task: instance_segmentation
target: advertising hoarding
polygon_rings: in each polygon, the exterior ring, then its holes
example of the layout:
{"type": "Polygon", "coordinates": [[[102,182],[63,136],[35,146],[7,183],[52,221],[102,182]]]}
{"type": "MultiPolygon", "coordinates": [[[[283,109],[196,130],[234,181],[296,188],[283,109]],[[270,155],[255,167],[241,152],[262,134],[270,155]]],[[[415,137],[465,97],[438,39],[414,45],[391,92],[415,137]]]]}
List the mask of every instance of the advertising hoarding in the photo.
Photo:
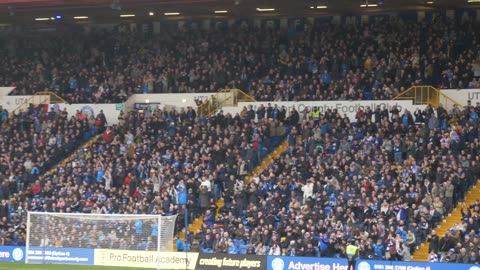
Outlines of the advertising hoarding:
{"type": "Polygon", "coordinates": [[[462,105],[466,105],[468,100],[472,100],[472,105],[475,106],[476,102],[480,102],[480,89],[441,89],[440,92],[450,98],[454,100],[462,105]]]}
{"type": "Polygon", "coordinates": [[[267,258],[266,256],[246,255],[217,254],[200,254],[198,258],[196,268],[194,269],[201,270],[224,269],[243,269],[258,270],[262,270],[266,269],[267,258]]]}
{"type": "Polygon", "coordinates": [[[348,263],[346,259],[320,258],[312,257],[298,257],[276,256],[268,256],[267,263],[267,270],[331,270],[347,270],[348,267],[348,263]]]}
{"type": "Polygon", "coordinates": [[[161,269],[195,269],[195,267],[199,254],[192,252],[188,253],[174,252],[141,251],[129,250],[99,249],[95,249],[95,265],[104,266],[116,266],[131,267],[152,268],[157,269],[158,266],[161,269]]]}
{"type": "Polygon", "coordinates": [[[13,246],[0,246],[0,262],[25,262],[25,247],[13,246]]]}
{"type": "Polygon", "coordinates": [[[392,261],[368,260],[357,260],[357,269],[360,270],[449,270],[453,269],[458,270],[480,270],[480,266],[470,264],[450,263],[438,263],[416,262],[392,261]]]}
{"type": "Polygon", "coordinates": [[[65,248],[43,247],[31,247],[28,249],[27,260],[30,263],[39,263],[62,264],[71,264],[92,265],[94,261],[94,249],[76,248],[65,248]]]}
{"type": "Polygon", "coordinates": [[[408,110],[412,113],[418,108],[422,110],[427,106],[425,105],[414,105],[411,100],[378,100],[374,101],[303,101],[295,102],[291,101],[285,102],[239,102],[237,107],[226,107],[222,108],[224,113],[229,113],[233,116],[241,112],[244,107],[252,106],[255,111],[262,103],[266,108],[270,103],[273,108],[276,104],[280,108],[284,106],[288,112],[294,107],[300,114],[306,107],[311,112],[313,107],[317,107],[321,114],[325,113],[329,109],[333,111],[335,109],[342,116],[346,115],[351,121],[355,121],[355,116],[358,110],[361,109],[365,111],[368,107],[373,111],[377,107],[390,109],[395,105],[400,112],[401,116],[406,108],[408,110]]]}

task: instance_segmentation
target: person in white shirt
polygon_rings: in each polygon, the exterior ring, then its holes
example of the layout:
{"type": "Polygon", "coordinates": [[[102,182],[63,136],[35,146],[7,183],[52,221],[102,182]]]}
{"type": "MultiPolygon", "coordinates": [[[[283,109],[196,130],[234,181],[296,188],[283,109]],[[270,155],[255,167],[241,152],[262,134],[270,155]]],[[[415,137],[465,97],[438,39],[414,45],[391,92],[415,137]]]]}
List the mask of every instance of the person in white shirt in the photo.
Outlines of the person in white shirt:
{"type": "Polygon", "coordinates": [[[279,246],[277,245],[279,244],[274,243],[270,249],[268,253],[268,255],[273,256],[280,256],[281,254],[281,250],[279,246]]]}
{"type": "Polygon", "coordinates": [[[208,191],[211,192],[212,190],[211,181],[207,178],[205,176],[200,180],[201,182],[201,184],[199,185],[207,187],[208,191]]]}
{"type": "Polygon", "coordinates": [[[151,169],[150,174],[150,178],[153,184],[153,192],[157,193],[160,192],[160,187],[162,183],[161,183],[159,175],[157,174],[160,174],[153,169],[151,169]]]}
{"type": "Polygon", "coordinates": [[[108,168],[103,176],[103,180],[105,181],[105,190],[107,190],[107,191],[111,189],[112,179],[112,174],[111,176],[112,171],[112,168],[108,168]]]}
{"type": "Polygon", "coordinates": [[[32,160],[30,158],[26,158],[28,159],[24,162],[24,166],[26,170],[27,171],[31,171],[32,167],[33,167],[32,160]]]}
{"type": "Polygon", "coordinates": [[[306,185],[303,185],[302,189],[303,195],[303,203],[304,205],[308,198],[313,196],[313,181],[310,179],[308,179],[306,185]]]}
{"type": "Polygon", "coordinates": [[[128,145],[132,144],[134,140],[134,136],[130,130],[125,137],[126,144],[128,145]]]}
{"type": "Polygon", "coordinates": [[[49,146],[53,146],[56,145],[56,138],[55,136],[51,136],[49,139],[48,144],[49,146]]]}
{"type": "Polygon", "coordinates": [[[259,242],[255,248],[255,254],[258,255],[266,255],[266,252],[265,247],[262,242],[259,242]]]}

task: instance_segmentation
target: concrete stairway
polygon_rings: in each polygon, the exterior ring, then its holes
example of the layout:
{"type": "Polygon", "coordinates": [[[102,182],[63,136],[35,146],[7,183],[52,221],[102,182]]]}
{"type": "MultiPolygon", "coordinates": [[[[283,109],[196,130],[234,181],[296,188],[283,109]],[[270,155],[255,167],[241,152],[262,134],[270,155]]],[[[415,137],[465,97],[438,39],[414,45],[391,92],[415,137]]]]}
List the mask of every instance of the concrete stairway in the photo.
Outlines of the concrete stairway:
{"type": "Polygon", "coordinates": [[[64,167],[69,162],[73,161],[74,154],[81,149],[88,148],[89,148],[100,139],[102,135],[100,134],[101,135],[96,135],[91,138],[86,142],[82,145],[76,149],[71,153],[64,159],[59,162],[59,163],[52,167],[49,171],[45,172],[44,176],[49,176],[56,172],[56,170],[58,167],[60,165],[64,167]]]}
{"type": "MultiPolygon", "coordinates": [[[[465,205],[460,202],[454,210],[444,219],[442,223],[435,228],[439,237],[442,238],[452,226],[461,221],[462,217],[461,211],[462,207],[468,207],[471,203],[475,203],[477,199],[480,199],[480,185],[478,181],[467,193],[464,201],[465,205]]],[[[427,240],[425,243],[422,243],[418,250],[413,255],[412,261],[428,262],[428,247],[429,245],[427,240]]]]}
{"type": "Polygon", "coordinates": [[[248,184],[252,179],[253,181],[253,176],[257,174],[257,175],[261,173],[265,170],[267,166],[271,164],[284,152],[285,152],[288,147],[288,143],[285,139],[274,151],[265,157],[261,164],[256,167],[253,172],[245,178],[245,184],[248,184]]]}
{"type": "MultiPolygon", "coordinates": [[[[245,180],[245,184],[249,183],[253,179],[253,175],[258,174],[265,170],[267,166],[273,163],[275,159],[276,159],[288,148],[288,144],[285,139],[278,147],[263,159],[262,163],[255,168],[252,173],[247,176],[245,180]]],[[[196,219],[189,225],[188,230],[195,233],[199,229],[200,229],[203,223],[203,215],[196,219]]],[[[217,209],[224,207],[224,202],[223,197],[216,202],[217,209]]],[[[183,231],[179,233],[180,239],[185,240],[185,232],[183,231]]],[[[218,212],[217,210],[216,216],[218,216],[218,212]]]]}

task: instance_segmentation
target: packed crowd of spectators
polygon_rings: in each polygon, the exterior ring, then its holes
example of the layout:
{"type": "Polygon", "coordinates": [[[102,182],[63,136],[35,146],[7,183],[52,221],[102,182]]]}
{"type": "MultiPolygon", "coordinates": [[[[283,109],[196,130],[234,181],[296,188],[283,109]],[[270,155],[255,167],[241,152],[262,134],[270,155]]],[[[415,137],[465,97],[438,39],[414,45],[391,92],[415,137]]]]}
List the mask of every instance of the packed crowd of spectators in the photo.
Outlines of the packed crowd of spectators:
{"type": "MultiPolygon", "coordinates": [[[[219,210],[219,216],[214,220],[206,220],[199,232],[190,232],[191,250],[206,252],[235,253],[265,255],[346,257],[345,245],[354,239],[360,250],[360,257],[393,260],[409,261],[420,243],[436,234],[433,230],[464,196],[469,186],[475,183],[480,175],[479,135],[478,116],[480,105],[473,107],[470,103],[463,111],[456,107],[448,113],[442,106],[435,110],[431,107],[413,113],[406,111],[400,112],[396,109],[375,108],[357,112],[355,125],[334,111],[328,111],[317,120],[313,119],[311,113],[292,111],[300,119],[287,138],[290,147],[272,164],[248,183],[238,184],[237,177],[232,177],[225,183],[225,207],[219,210]],[[442,127],[444,119],[450,124],[442,127]]],[[[465,213],[464,220],[450,230],[450,240],[430,247],[438,260],[452,261],[450,254],[457,254],[455,262],[480,263],[479,242],[479,205],[473,205],[465,213]]]]}
{"type": "Polygon", "coordinates": [[[0,67],[0,86],[16,85],[15,94],[28,94],[47,89],[52,90],[71,103],[121,102],[134,93],[154,93],[215,92],[224,87],[236,87],[246,91],[260,101],[389,99],[413,85],[430,85],[443,88],[480,88],[480,33],[474,19],[454,20],[439,15],[430,20],[418,21],[404,21],[400,18],[392,17],[357,25],[327,23],[314,25],[306,24],[305,31],[291,35],[283,29],[246,29],[233,26],[226,31],[187,30],[170,32],[163,28],[161,35],[142,34],[142,32],[71,29],[56,33],[42,33],[38,36],[10,36],[0,50],[0,56],[5,64],[0,67]]]}
{"type": "MultiPolygon", "coordinates": [[[[122,116],[118,125],[107,127],[96,142],[76,150],[69,161],[56,167],[48,174],[39,173],[33,178],[16,178],[10,192],[3,194],[0,212],[1,237],[6,245],[25,245],[25,220],[27,211],[69,213],[100,213],[178,215],[176,233],[184,227],[185,207],[190,207],[189,222],[193,220],[214,204],[222,191],[220,183],[228,180],[231,174],[242,178],[258,164],[268,152],[281,142],[287,131],[282,123],[286,120],[265,119],[253,123],[249,117],[244,117],[219,114],[208,119],[196,117],[196,112],[191,108],[179,111],[164,111],[160,110],[141,112],[134,111],[122,116]]],[[[57,233],[32,234],[32,244],[61,247],[79,247],[82,243],[89,247],[105,247],[107,239],[110,247],[131,246],[133,239],[135,248],[143,248],[149,237],[155,239],[152,231],[130,239],[125,236],[136,231],[136,226],[127,226],[115,235],[111,235],[111,227],[91,229],[94,224],[73,222],[75,232],[62,230],[57,233]],[[94,244],[89,241],[97,236],[101,237],[94,244]],[[110,236],[115,237],[115,241],[110,241],[110,236]]],[[[60,112],[68,119],[75,121],[81,112],[69,119],[65,112],[60,112]]],[[[5,126],[5,132],[12,132],[13,126],[5,126]]],[[[43,223],[36,225],[35,230],[40,230],[43,223]]],[[[2,178],[7,180],[10,170],[6,168],[7,176],[2,178]]]]}
{"type": "Polygon", "coordinates": [[[25,110],[15,113],[10,113],[6,110],[1,109],[0,124],[0,176],[2,180],[0,186],[0,225],[3,232],[11,233],[2,240],[6,244],[14,244],[23,243],[7,223],[12,222],[17,224],[23,221],[17,213],[25,213],[26,208],[21,204],[13,204],[12,201],[25,199],[25,191],[30,190],[32,196],[36,196],[42,192],[42,186],[32,184],[40,182],[39,178],[55,165],[72,153],[82,144],[98,133],[102,131],[106,123],[103,112],[99,113],[96,117],[92,116],[88,118],[79,113],[69,118],[66,111],[49,110],[46,106],[32,106],[25,110]]]}
{"type": "MultiPolygon", "coordinates": [[[[75,115],[36,106],[13,116],[4,110],[0,113],[0,238],[4,245],[25,245],[26,211],[77,213],[102,213],[178,215],[176,233],[182,229],[187,208],[189,222],[202,215],[205,225],[197,232],[187,232],[187,243],[178,242],[177,249],[205,252],[300,256],[345,257],[346,241],[356,240],[361,257],[408,261],[421,242],[430,240],[431,260],[479,263],[479,204],[464,206],[463,217],[444,237],[438,237],[433,229],[464,197],[467,190],[480,177],[479,128],[478,122],[480,107],[469,104],[462,109],[456,106],[450,112],[442,108],[400,112],[397,108],[373,108],[357,112],[355,119],[344,118],[336,111],[328,111],[318,117],[311,111],[265,105],[258,108],[246,108],[237,116],[218,114],[207,119],[198,117],[192,108],[176,111],[132,111],[122,116],[117,126],[105,127],[105,116],[86,118],[80,111],[75,115]],[[290,147],[278,159],[250,182],[244,182],[248,174],[285,137],[290,147]],[[72,159],[49,174],[44,173],[70,153],[74,153],[72,159]],[[78,147],[97,133],[103,134],[97,142],[84,148],[78,147]],[[224,198],[225,206],[218,210],[215,201],[224,198]]],[[[407,22],[394,18],[362,25],[309,25],[304,32],[291,37],[283,31],[232,29],[226,32],[181,31],[154,36],[131,32],[99,31],[52,34],[48,37],[14,37],[0,51],[5,64],[0,67],[0,85],[16,85],[15,94],[30,94],[39,90],[50,89],[72,103],[121,102],[133,93],[194,92],[214,92],[225,86],[243,88],[258,100],[316,100],[389,99],[410,86],[428,84],[445,88],[467,88],[480,87],[474,68],[479,62],[479,31],[472,21],[455,22],[440,16],[431,21],[407,22]]],[[[93,247],[152,249],[153,230],[131,240],[127,236],[137,232],[135,225],[122,227],[120,233],[76,224],[72,230],[33,239],[38,246],[93,247]],[[105,245],[104,239],[116,239],[115,244],[105,245]]]]}
{"type": "MultiPolygon", "coordinates": [[[[354,123],[334,111],[327,111],[317,119],[308,111],[299,112],[292,108],[263,106],[246,108],[236,116],[219,114],[209,118],[197,118],[193,108],[179,111],[133,111],[121,117],[118,125],[106,128],[96,143],[76,150],[70,161],[55,168],[51,174],[38,174],[33,178],[3,177],[1,215],[1,238],[5,245],[25,245],[26,211],[77,213],[109,213],[178,215],[176,233],[183,228],[185,209],[189,210],[189,221],[203,215],[205,225],[197,232],[187,232],[187,243],[180,243],[179,249],[204,252],[287,255],[296,256],[345,257],[345,243],[356,240],[361,257],[408,261],[420,243],[429,238],[433,261],[437,260],[474,263],[479,263],[479,204],[464,206],[463,219],[440,240],[432,230],[464,196],[469,186],[476,182],[480,173],[478,112],[480,107],[468,103],[463,110],[457,107],[448,112],[442,107],[401,113],[396,107],[359,110],[354,123]],[[250,182],[244,183],[245,178],[267,153],[279,143],[285,137],[290,147],[278,159],[250,182]],[[225,206],[218,210],[214,202],[220,197],[224,198],[225,206]]],[[[151,231],[138,233],[135,225],[122,227],[120,232],[112,233],[111,227],[102,230],[77,223],[72,232],[60,231],[56,234],[38,234],[32,243],[45,246],[70,247],[78,246],[143,249],[155,249],[153,224],[145,224],[151,231]]],[[[16,120],[2,121],[5,134],[14,133],[15,125],[6,125],[16,120]]],[[[45,111],[33,107],[23,116],[28,118],[45,111]]],[[[52,112],[72,121],[81,117],[81,113],[71,117],[65,112],[52,112]]],[[[49,131],[54,124],[49,122],[39,127],[49,131]]],[[[10,176],[11,168],[5,164],[5,171],[10,176]]],[[[15,143],[15,136],[6,142],[15,143]]],[[[15,166],[25,169],[25,163],[15,166]]]]}

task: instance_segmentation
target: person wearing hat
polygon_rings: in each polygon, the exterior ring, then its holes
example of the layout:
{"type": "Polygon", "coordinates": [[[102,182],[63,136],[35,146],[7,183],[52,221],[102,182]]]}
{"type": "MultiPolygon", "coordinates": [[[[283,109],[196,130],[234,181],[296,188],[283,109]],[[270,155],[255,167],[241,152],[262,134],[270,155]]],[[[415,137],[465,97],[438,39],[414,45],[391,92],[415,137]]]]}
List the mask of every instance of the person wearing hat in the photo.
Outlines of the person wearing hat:
{"type": "Polygon", "coordinates": [[[457,260],[457,253],[456,255],[455,250],[454,248],[450,248],[446,256],[445,257],[444,261],[447,262],[456,262],[457,260]]]}
{"type": "Polygon", "coordinates": [[[355,240],[351,240],[350,242],[351,243],[347,245],[346,250],[347,257],[348,261],[348,266],[347,270],[355,270],[356,260],[356,259],[358,256],[359,249],[356,245],[355,240]]]}

